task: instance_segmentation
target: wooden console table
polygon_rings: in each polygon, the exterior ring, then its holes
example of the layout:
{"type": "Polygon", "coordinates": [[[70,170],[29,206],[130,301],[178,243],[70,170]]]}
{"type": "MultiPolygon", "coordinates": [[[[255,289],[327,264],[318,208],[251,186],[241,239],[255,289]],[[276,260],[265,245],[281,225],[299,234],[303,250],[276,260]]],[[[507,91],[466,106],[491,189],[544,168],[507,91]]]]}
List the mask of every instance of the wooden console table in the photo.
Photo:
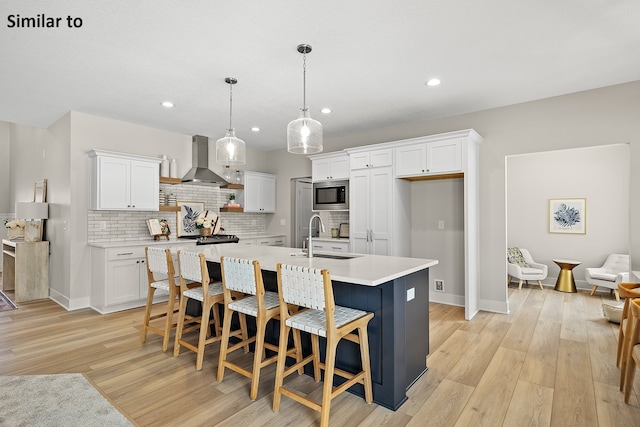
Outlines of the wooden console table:
{"type": "Polygon", "coordinates": [[[2,239],[3,257],[3,269],[2,290],[15,290],[15,302],[21,302],[48,298],[49,294],[49,241],[33,242],[19,242],[2,239]]]}

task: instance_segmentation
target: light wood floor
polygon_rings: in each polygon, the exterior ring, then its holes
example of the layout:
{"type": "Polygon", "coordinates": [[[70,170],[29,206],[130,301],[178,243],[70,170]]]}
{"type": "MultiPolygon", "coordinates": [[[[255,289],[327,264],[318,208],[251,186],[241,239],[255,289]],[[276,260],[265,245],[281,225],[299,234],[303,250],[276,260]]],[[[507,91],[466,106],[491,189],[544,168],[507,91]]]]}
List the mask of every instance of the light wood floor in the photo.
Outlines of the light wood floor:
{"type": "MultiPolygon", "coordinates": [[[[632,395],[632,404],[625,405],[617,384],[619,372],[615,365],[617,326],[604,321],[601,312],[601,301],[613,301],[609,295],[590,297],[588,293],[568,294],[530,287],[521,291],[510,289],[511,314],[504,315],[481,312],[471,322],[464,321],[462,308],[431,303],[430,308],[431,354],[428,359],[429,371],[410,388],[407,402],[396,412],[374,405],[367,405],[362,399],[346,393],[335,400],[331,412],[331,424],[338,426],[573,426],[640,426],[640,406],[637,394],[632,395]]],[[[195,354],[185,351],[177,358],[161,351],[161,338],[153,334],[145,344],[139,342],[142,308],[103,316],[89,309],[68,312],[50,300],[19,304],[19,309],[0,313],[0,375],[52,374],[77,372],[84,373],[105,396],[135,423],[142,426],[211,426],[215,425],[270,426],[312,426],[318,424],[318,414],[284,397],[279,414],[271,411],[274,366],[264,369],[257,401],[249,401],[249,381],[228,370],[222,383],[215,381],[214,369],[217,365],[218,343],[208,347],[202,372],[195,372],[195,354]]],[[[297,387],[317,397],[322,389],[309,377],[292,375],[297,387]]],[[[640,381],[637,377],[635,390],[640,390],[640,381]]],[[[250,357],[239,355],[249,365],[250,357]]]]}

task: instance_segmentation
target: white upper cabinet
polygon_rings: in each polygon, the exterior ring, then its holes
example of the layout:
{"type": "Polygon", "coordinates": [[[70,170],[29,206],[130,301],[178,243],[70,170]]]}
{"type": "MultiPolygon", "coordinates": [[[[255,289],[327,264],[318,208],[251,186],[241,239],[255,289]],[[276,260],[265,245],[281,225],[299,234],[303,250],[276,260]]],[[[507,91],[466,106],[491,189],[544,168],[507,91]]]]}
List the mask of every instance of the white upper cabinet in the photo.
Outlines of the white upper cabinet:
{"type": "Polygon", "coordinates": [[[350,168],[349,167],[349,156],[345,153],[330,153],[320,155],[310,156],[312,163],[312,181],[342,180],[349,179],[350,168]]]}
{"type": "Polygon", "coordinates": [[[244,212],[269,213],[274,213],[276,209],[276,175],[248,171],[244,171],[244,212]]]}
{"type": "Polygon", "coordinates": [[[395,169],[396,177],[411,177],[416,176],[463,172],[462,151],[462,141],[459,137],[440,141],[425,142],[412,144],[399,147],[395,149],[395,169]]]}
{"type": "Polygon", "coordinates": [[[156,158],[139,156],[95,150],[91,150],[88,154],[91,160],[90,209],[97,210],[129,210],[158,211],[159,175],[159,167],[160,159],[156,158]]]}
{"type": "Polygon", "coordinates": [[[386,149],[380,149],[363,152],[351,153],[350,156],[350,160],[351,170],[365,169],[378,167],[391,166],[393,162],[393,155],[391,147],[386,149]]]}

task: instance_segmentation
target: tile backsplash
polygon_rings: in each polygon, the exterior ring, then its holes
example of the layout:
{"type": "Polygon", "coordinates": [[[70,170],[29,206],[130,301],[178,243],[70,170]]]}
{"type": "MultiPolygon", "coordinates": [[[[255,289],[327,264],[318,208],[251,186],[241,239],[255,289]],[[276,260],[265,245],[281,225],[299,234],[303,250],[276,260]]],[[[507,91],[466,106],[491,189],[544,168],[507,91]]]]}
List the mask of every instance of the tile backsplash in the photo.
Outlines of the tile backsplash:
{"type": "MultiPolygon", "coordinates": [[[[88,243],[102,243],[126,241],[152,240],[145,221],[151,218],[167,219],[171,230],[171,238],[177,238],[177,212],[167,212],[107,211],[97,211],[89,210],[88,215],[88,243]]],[[[229,194],[233,194],[237,191],[207,186],[182,184],[176,185],[160,184],[160,188],[166,195],[173,193],[178,201],[205,202],[205,209],[217,211],[226,234],[257,234],[266,233],[268,220],[273,216],[269,214],[251,213],[239,213],[219,212],[219,208],[223,206],[228,200],[229,194]]]]}
{"type": "Polygon", "coordinates": [[[340,224],[345,223],[349,223],[349,211],[320,211],[319,214],[325,226],[325,233],[320,233],[320,237],[331,237],[331,228],[339,228],[340,224]]]}

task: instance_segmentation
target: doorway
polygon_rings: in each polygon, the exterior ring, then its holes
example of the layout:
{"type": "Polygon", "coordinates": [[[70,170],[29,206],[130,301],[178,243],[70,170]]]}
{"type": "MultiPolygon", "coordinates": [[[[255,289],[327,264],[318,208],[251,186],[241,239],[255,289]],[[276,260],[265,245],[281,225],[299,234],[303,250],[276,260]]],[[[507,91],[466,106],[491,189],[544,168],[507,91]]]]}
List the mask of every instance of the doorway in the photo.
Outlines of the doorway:
{"type": "Polygon", "coordinates": [[[629,235],[630,148],[629,144],[613,144],[507,156],[505,160],[506,210],[506,247],[522,247],[528,249],[535,260],[548,266],[548,278],[542,282],[549,286],[554,285],[560,268],[553,262],[554,258],[577,260],[582,263],[573,271],[578,289],[591,289],[584,279],[584,267],[600,267],[610,253],[629,253],[629,235]],[[550,199],[584,199],[586,205],[585,218],[585,232],[580,234],[567,234],[550,231],[550,199]]]}
{"type": "MultiPolygon", "coordinates": [[[[313,191],[312,182],[310,177],[304,178],[296,178],[292,179],[293,183],[293,196],[292,205],[294,208],[293,216],[294,220],[293,225],[293,247],[298,248],[303,248],[306,240],[309,234],[309,221],[313,213],[312,209],[313,197],[313,191]]],[[[315,236],[317,227],[317,220],[311,233],[315,236]]]]}

